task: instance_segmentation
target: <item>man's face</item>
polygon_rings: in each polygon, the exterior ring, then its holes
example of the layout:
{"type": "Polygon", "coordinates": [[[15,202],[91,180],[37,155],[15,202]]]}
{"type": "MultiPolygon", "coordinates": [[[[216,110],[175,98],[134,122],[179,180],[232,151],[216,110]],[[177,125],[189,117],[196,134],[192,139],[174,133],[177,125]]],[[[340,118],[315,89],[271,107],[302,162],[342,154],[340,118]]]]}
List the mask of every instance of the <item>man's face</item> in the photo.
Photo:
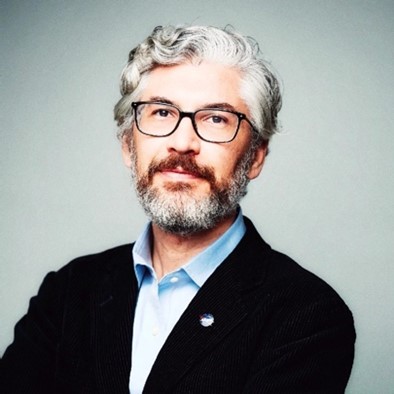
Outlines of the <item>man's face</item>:
{"type": "MultiPolygon", "coordinates": [[[[242,122],[236,138],[228,143],[212,143],[201,140],[197,135],[189,118],[184,118],[175,132],[168,137],[154,137],[145,135],[139,132],[134,123],[131,140],[123,140],[123,152],[126,165],[131,168],[138,196],[145,210],[155,224],[167,231],[184,235],[211,228],[224,219],[234,214],[239,201],[246,192],[246,187],[249,180],[257,177],[261,170],[265,154],[265,148],[260,148],[255,152],[250,151],[251,131],[247,122],[242,122]]],[[[240,97],[240,89],[241,79],[238,71],[216,63],[204,62],[198,65],[188,64],[156,68],[150,73],[140,101],[160,101],[172,103],[183,111],[192,112],[202,108],[225,106],[249,116],[248,108],[240,97]]]]}

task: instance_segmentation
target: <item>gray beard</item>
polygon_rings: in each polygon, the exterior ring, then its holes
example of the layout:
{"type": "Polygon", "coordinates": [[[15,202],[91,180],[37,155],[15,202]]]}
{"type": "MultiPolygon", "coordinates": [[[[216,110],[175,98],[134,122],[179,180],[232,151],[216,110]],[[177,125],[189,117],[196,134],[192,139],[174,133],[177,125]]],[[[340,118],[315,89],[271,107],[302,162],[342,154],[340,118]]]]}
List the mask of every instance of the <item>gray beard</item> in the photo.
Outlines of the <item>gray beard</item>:
{"type": "MultiPolygon", "coordinates": [[[[152,176],[156,172],[154,164],[143,176],[137,173],[137,159],[135,150],[132,143],[131,149],[132,155],[131,175],[138,199],[148,217],[159,227],[166,232],[183,236],[189,235],[213,228],[219,223],[235,213],[240,201],[247,193],[247,187],[249,180],[247,173],[254,157],[254,151],[251,147],[237,164],[231,179],[221,183],[217,181],[211,168],[202,169],[202,173],[208,172],[207,179],[210,185],[211,193],[203,197],[196,197],[190,185],[186,183],[178,182],[165,187],[165,193],[152,185],[152,176]]],[[[188,160],[193,160],[179,154],[178,158],[184,168],[188,160]]],[[[172,160],[177,163],[177,156],[172,160]]]]}

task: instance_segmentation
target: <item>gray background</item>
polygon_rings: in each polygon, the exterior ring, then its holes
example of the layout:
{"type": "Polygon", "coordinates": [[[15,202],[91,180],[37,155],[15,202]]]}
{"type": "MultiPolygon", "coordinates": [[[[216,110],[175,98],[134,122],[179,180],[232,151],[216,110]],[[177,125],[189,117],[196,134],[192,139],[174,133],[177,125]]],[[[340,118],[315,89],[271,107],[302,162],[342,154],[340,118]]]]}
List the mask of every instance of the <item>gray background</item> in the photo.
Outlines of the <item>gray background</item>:
{"type": "Polygon", "coordinates": [[[3,104],[0,154],[1,178],[0,355],[12,340],[14,323],[26,312],[28,302],[49,270],[57,269],[76,256],[97,251],[135,239],[146,220],[129,185],[128,174],[121,161],[111,109],[118,98],[118,77],[129,50],[159,24],[178,23],[210,24],[218,26],[229,24],[258,40],[263,51],[279,72],[284,82],[284,105],[281,115],[283,133],[275,137],[262,175],[253,183],[243,204],[244,212],[251,217],[267,241],[331,283],[353,310],[358,334],[356,360],[347,393],[392,393],[394,385],[393,356],[393,287],[393,155],[394,149],[393,106],[393,27],[394,1],[284,0],[250,1],[223,0],[213,1],[20,1],[1,2],[2,27],[1,38],[3,104]]]}

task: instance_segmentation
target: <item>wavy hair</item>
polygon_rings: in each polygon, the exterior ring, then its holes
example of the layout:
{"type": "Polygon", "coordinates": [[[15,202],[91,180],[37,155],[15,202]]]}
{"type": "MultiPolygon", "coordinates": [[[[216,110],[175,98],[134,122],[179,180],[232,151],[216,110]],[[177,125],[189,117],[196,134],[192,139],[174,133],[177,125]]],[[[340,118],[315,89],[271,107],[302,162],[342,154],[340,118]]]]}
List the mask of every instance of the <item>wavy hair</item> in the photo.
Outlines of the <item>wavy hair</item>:
{"type": "Polygon", "coordinates": [[[242,35],[228,27],[221,29],[209,26],[190,26],[184,27],[164,26],[157,26],[147,38],[130,52],[127,63],[121,74],[120,85],[121,97],[114,109],[114,116],[119,128],[117,137],[121,138],[130,131],[133,123],[133,115],[131,107],[131,102],[139,100],[145,85],[146,79],[150,71],[159,66],[166,66],[177,65],[189,62],[198,64],[203,61],[213,61],[239,70],[241,74],[241,96],[249,109],[254,128],[258,131],[259,141],[268,142],[270,138],[278,129],[278,113],[281,107],[281,91],[278,79],[274,74],[269,63],[263,59],[257,43],[254,39],[242,35]]]}

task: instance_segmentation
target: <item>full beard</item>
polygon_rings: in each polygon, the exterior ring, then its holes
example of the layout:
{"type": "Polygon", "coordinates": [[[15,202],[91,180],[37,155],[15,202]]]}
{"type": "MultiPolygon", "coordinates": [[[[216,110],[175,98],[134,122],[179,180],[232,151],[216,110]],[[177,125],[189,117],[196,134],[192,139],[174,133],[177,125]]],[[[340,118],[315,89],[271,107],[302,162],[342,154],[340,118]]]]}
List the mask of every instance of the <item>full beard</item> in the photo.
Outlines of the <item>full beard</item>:
{"type": "Polygon", "coordinates": [[[254,151],[250,148],[237,164],[231,179],[220,182],[215,177],[213,167],[198,165],[193,156],[174,154],[161,161],[153,161],[145,174],[140,175],[137,171],[137,159],[135,150],[131,142],[132,162],[131,173],[137,196],[145,212],[152,222],[168,233],[186,236],[213,228],[219,223],[235,213],[240,201],[246,194],[249,181],[247,174],[254,156],[254,151]],[[210,187],[210,193],[204,196],[196,196],[190,183],[184,182],[168,182],[163,185],[164,191],[154,186],[152,181],[154,174],[162,170],[178,167],[190,172],[207,181],[210,187]]]}

